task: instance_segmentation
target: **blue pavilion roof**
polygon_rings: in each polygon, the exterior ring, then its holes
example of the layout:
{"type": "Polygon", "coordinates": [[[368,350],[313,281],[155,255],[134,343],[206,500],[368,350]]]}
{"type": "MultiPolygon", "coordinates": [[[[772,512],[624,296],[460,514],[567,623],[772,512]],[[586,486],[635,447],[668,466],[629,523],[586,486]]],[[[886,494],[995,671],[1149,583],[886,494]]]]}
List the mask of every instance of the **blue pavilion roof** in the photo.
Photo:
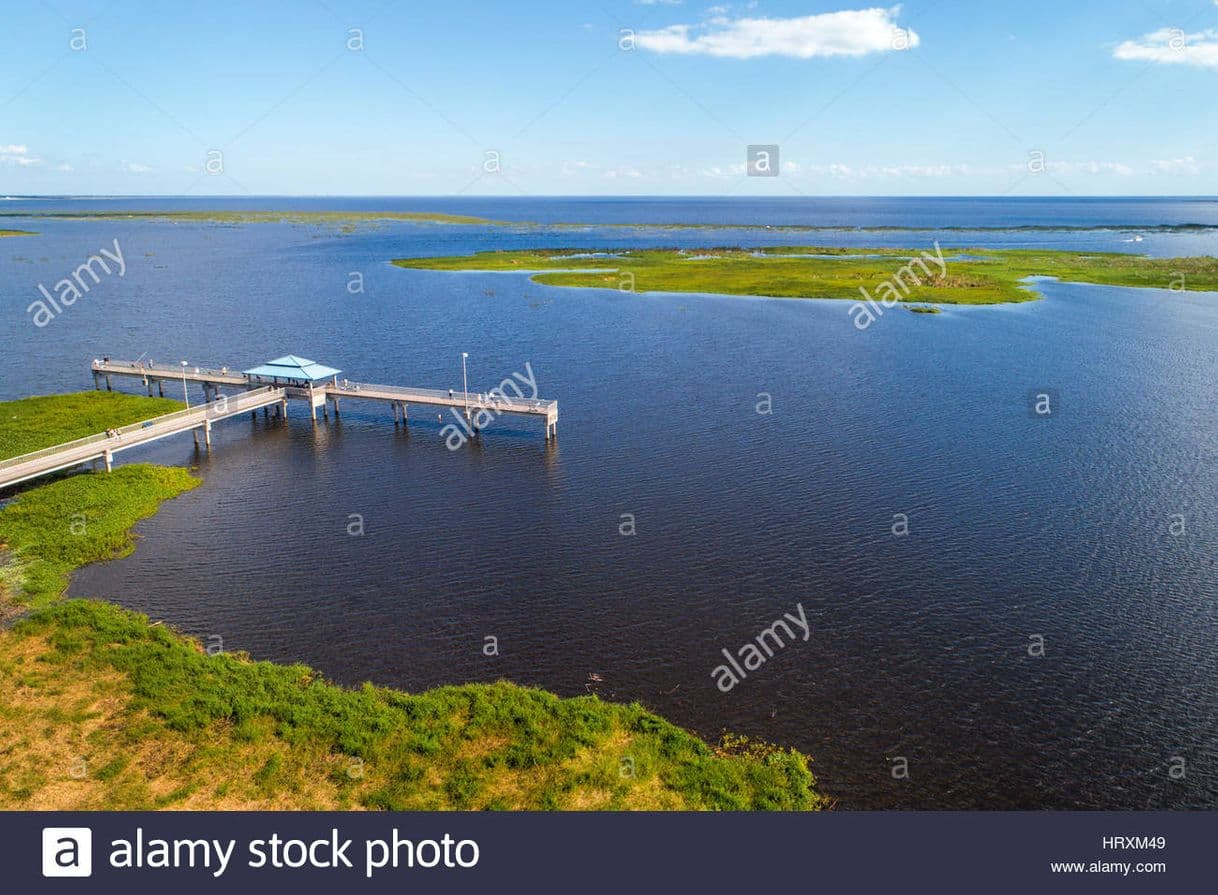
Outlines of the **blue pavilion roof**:
{"type": "Polygon", "coordinates": [[[339,374],[340,370],[294,355],[288,355],[267,362],[254,368],[243,371],[246,375],[267,378],[274,377],[308,381],[312,382],[327,379],[339,374]]]}

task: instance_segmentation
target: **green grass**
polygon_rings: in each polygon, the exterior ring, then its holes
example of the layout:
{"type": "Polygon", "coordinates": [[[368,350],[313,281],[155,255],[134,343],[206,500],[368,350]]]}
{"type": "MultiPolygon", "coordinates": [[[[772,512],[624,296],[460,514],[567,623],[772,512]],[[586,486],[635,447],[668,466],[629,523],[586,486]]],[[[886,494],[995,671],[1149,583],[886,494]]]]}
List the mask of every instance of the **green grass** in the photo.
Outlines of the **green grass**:
{"type": "Polygon", "coordinates": [[[9,237],[29,235],[38,235],[32,231],[0,229],[0,237],[9,237]]]}
{"type": "Polygon", "coordinates": [[[163,398],[151,398],[115,392],[86,391],[78,393],[34,397],[0,403],[0,460],[134,423],[182,409],[185,405],[179,401],[163,398]]]}
{"type": "MultiPolygon", "coordinates": [[[[0,718],[19,723],[41,688],[55,687],[71,695],[86,726],[101,702],[103,736],[84,739],[77,751],[89,755],[90,776],[79,788],[115,808],[156,808],[158,790],[192,806],[359,807],[391,810],[605,808],[758,809],[805,810],[823,807],[805,757],[793,751],[731,738],[715,748],[637,705],[606,704],[594,696],[563,699],[547,692],[506,683],[453,686],[412,694],[367,685],[356,689],[336,687],[305,666],[254,662],[238,655],[208,655],[199,645],[134,613],[100,602],[71,600],[48,607],[23,620],[0,639],[0,718]],[[17,678],[26,689],[21,700],[3,698],[17,678]],[[172,753],[172,764],[156,758],[172,753]]],[[[0,742],[0,807],[20,807],[53,783],[26,768],[22,749],[0,742]]],[[[9,739],[22,740],[16,727],[9,739]]]]}
{"type": "Polygon", "coordinates": [[[749,250],[730,248],[690,251],[668,249],[620,251],[616,257],[578,257],[580,250],[531,250],[484,252],[469,256],[395,259],[393,264],[405,268],[451,271],[530,271],[534,280],[547,285],[623,289],[640,292],[706,293],[799,298],[861,299],[860,286],[877,300],[883,297],[882,290],[899,272],[906,287],[898,293],[902,301],[947,304],[989,304],[1032,300],[1038,297],[1034,285],[1020,282],[1030,276],[1051,276],[1070,282],[1201,291],[1218,291],[1218,257],[1159,259],[1121,253],[1086,253],[1046,250],[944,250],[946,270],[930,260],[922,268],[909,266],[909,258],[920,255],[919,250],[795,246],[749,250]],[[957,254],[969,255],[969,260],[955,260],[957,254]]]}
{"type": "Polygon", "coordinates": [[[11,600],[26,606],[45,606],[63,595],[71,572],[79,566],[127,555],[135,546],[129,529],[138,521],[154,514],[161,502],[199,485],[199,481],[183,468],[134,464],[116,468],[112,473],[81,473],[23,492],[0,510],[0,545],[5,555],[0,555],[0,591],[7,591],[11,600]]]}

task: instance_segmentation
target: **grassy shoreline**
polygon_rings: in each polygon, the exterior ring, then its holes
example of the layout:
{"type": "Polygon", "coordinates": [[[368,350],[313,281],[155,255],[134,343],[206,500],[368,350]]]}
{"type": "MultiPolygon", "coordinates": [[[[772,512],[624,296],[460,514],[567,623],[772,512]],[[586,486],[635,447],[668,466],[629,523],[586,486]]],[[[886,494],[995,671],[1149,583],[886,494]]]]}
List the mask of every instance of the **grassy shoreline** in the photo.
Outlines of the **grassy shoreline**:
{"type": "Polygon", "coordinates": [[[939,304],[991,304],[1028,301],[1040,297],[1025,280],[1034,276],[1051,276],[1063,281],[1184,291],[1218,291],[1218,258],[1204,257],[1162,259],[1116,253],[1013,249],[954,249],[941,254],[907,249],[794,246],[749,249],[721,248],[690,251],[675,249],[573,250],[526,250],[481,252],[473,255],[393,259],[393,264],[401,268],[459,272],[524,271],[540,284],[584,288],[607,288],[639,292],[703,293],[753,296],[863,300],[871,296],[880,299],[887,284],[899,284],[900,301],[939,304]]]}
{"type": "Polygon", "coordinates": [[[606,809],[805,810],[823,807],[805,758],[792,750],[736,742],[715,748],[639,706],[606,703],[593,696],[566,698],[505,682],[443,687],[415,694],[366,685],[354,690],[330,684],[307,666],[254,662],[241,655],[209,654],[198,643],[105,602],[71,600],[43,609],[0,636],[0,808],[87,808],[490,810],[606,809]]]}
{"type": "MultiPolygon", "coordinates": [[[[0,605],[24,614],[7,630],[0,630],[0,809],[69,810],[120,809],[320,809],[665,810],[812,810],[828,806],[816,789],[806,755],[734,736],[714,747],[638,705],[607,703],[594,696],[567,698],[506,682],[449,686],[414,694],[373,686],[341,688],[304,665],[281,665],[229,654],[106,602],[61,598],[73,569],[133,550],[132,524],[153,514],[160,503],[201,484],[185,469],[132,464],[108,473],[82,473],[26,490],[0,509],[0,605]]],[[[15,415],[24,420],[20,445],[70,435],[52,397],[0,404],[0,422],[15,415]]],[[[65,403],[98,402],[75,426],[87,429],[109,410],[114,426],[134,409],[111,392],[61,396],[65,403]]],[[[121,396],[143,404],[149,417],[163,412],[155,399],[121,396]]]]}

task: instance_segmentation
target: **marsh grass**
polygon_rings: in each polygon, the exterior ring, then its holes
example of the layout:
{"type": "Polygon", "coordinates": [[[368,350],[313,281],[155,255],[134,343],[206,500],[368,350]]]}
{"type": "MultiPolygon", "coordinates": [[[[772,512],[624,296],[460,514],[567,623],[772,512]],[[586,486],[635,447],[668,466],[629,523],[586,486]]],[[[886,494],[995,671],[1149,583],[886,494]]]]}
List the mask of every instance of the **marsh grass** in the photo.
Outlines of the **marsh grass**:
{"type": "MultiPolygon", "coordinates": [[[[923,250],[790,246],[755,249],[719,248],[690,253],[673,249],[623,250],[610,257],[588,257],[590,250],[528,250],[481,252],[474,255],[395,259],[393,264],[405,268],[449,271],[528,271],[535,281],[546,285],[619,289],[628,281],[632,291],[742,295],[788,298],[861,299],[860,287],[873,293],[923,250]]],[[[928,276],[916,268],[919,277],[902,300],[943,304],[989,304],[1029,301],[1039,297],[1028,276],[1050,276],[1069,282],[1196,291],[1218,291],[1218,257],[1160,259],[1139,255],[1041,250],[970,249],[945,251],[947,269],[941,274],[931,262],[928,276]]]]}
{"type": "Polygon", "coordinates": [[[112,473],[92,472],[73,475],[21,493],[0,510],[0,541],[5,555],[0,558],[0,583],[9,601],[32,607],[44,606],[59,598],[66,589],[71,571],[81,566],[130,554],[135,543],[129,529],[137,522],[155,513],[160,503],[200,484],[185,468],[132,464],[116,468],[112,473]]]}
{"type": "Polygon", "coordinates": [[[107,603],[71,599],[40,610],[0,637],[0,807],[225,808],[517,809],[614,809],[807,810],[823,807],[804,755],[735,738],[715,748],[637,705],[611,704],[592,696],[566,698],[505,682],[443,687],[414,695],[368,685],[354,689],[336,687],[305,666],[254,662],[241,655],[208,655],[198,643],[107,603]],[[73,756],[83,757],[89,773],[76,780],[65,772],[73,756]],[[46,762],[48,749],[63,766],[46,762]]]}
{"type": "MultiPolygon", "coordinates": [[[[59,477],[21,492],[0,509],[0,617],[28,607],[45,605],[59,598],[67,586],[70,573],[79,566],[122,556],[133,548],[132,525],[155,512],[160,503],[200,483],[184,469],[135,464],[120,467],[110,474],[86,473],[59,477]]],[[[179,401],[109,392],[89,391],[77,393],[36,397],[0,403],[0,460],[168,413],[183,407],[179,401]]]]}

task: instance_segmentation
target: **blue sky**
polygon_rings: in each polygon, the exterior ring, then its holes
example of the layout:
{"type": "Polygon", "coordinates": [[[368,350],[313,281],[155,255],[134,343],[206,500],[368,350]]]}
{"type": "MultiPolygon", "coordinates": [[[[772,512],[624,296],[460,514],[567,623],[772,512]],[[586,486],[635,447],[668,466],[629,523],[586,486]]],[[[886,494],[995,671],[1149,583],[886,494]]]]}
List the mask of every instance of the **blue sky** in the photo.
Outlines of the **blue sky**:
{"type": "Polygon", "coordinates": [[[327,0],[149,3],[42,1],[7,5],[0,54],[0,194],[639,195],[1001,195],[1218,194],[1218,2],[1207,0],[1029,0],[1019,3],[910,0],[899,6],[777,0],[714,5],[683,0],[398,3],[327,0]],[[748,144],[778,144],[781,169],[778,177],[745,176],[748,144]]]}

